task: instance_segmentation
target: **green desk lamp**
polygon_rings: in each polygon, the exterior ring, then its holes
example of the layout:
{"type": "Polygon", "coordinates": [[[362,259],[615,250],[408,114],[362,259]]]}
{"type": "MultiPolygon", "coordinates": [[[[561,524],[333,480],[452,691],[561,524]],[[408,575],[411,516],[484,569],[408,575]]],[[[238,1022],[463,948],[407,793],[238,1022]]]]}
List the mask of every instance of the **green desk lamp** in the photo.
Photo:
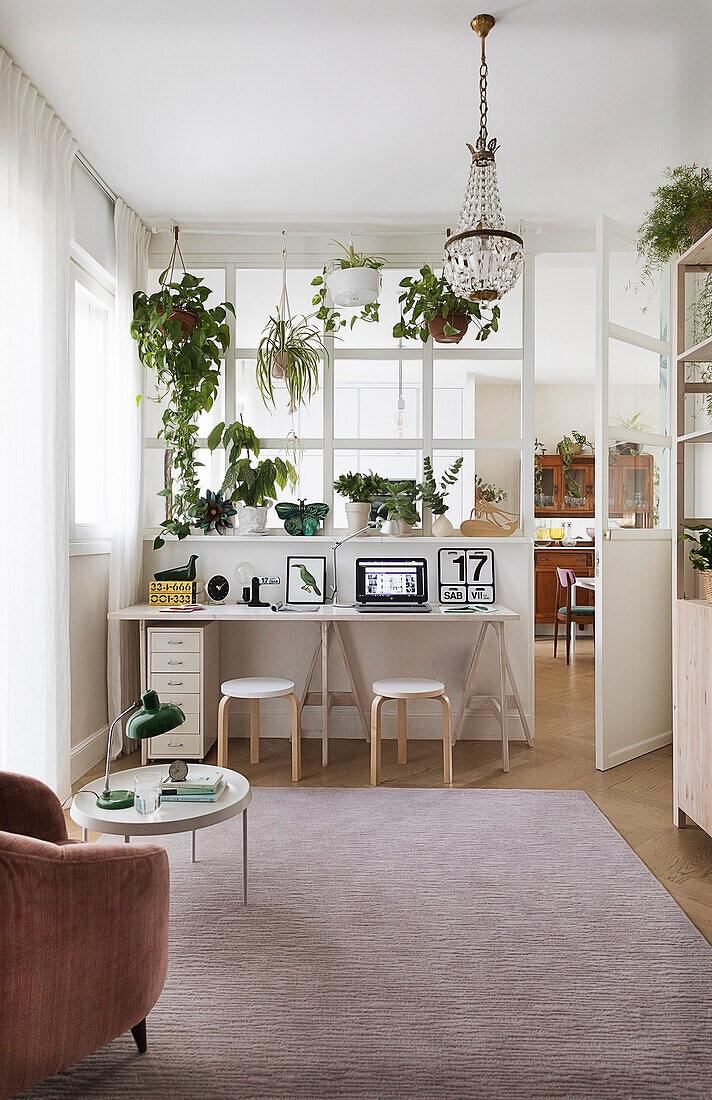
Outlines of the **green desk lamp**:
{"type": "Polygon", "coordinates": [[[126,729],[126,736],[133,739],[141,740],[168,732],[185,722],[185,716],[181,708],[173,704],[161,704],[157,693],[151,689],[142,694],[140,702],[135,701],[113,721],[109,731],[106,762],[105,783],[103,792],[97,797],[97,805],[103,809],[116,810],[130,808],[134,803],[134,795],[132,791],[124,790],[110,790],[109,782],[110,776],[111,752],[114,728],[119,721],[133,710],[140,707],[129,719],[126,729]]]}

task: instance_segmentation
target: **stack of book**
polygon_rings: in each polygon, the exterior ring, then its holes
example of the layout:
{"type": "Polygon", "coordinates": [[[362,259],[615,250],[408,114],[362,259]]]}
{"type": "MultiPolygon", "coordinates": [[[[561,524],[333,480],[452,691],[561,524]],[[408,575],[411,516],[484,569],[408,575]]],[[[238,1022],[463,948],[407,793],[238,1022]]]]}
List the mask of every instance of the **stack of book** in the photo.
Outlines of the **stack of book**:
{"type": "Polygon", "coordinates": [[[168,778],[163,779],[161,785],[161,802],[217,802],[226,789],[227,785],[224,775],[220,773],[213,775],[197,772],[189,773],[185,780],[176,782],[168,778]]]}

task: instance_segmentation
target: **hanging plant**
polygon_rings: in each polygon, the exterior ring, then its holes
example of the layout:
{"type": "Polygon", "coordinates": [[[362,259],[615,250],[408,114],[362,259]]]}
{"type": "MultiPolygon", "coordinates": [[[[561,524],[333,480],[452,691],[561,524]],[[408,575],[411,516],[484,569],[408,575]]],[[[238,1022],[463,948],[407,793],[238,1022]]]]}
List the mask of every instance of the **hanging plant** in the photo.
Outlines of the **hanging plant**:
{"type": "Polygon", "coordinates": [[[228,349],[230,338],[227,310],[234,314],[234,306],[229,302],[207,309],[205,303],[211,292],[201,279],[186,272],[178,241],[179,228],[174,227],[174,245],[169,266],[160,276],[158,292],[149,296],[141,291],[134,293],[131,335],[136,340],[141,363],[156,373],[156,401],[167,403],[158,435],[166,444],[164,487],[158,495],[166,497],[166,517],[161,524],[161,533],[154,541],[154,550],[164,545],[163,534],[173,534],[180,540],[188,535],[200,512],[200,494],[196,467],[200,465],[196,460],[197,420],[200,414],[211,409],[218,390],[221,357],[228,349]],[[173,277],[177,257],[184,269],[179,282],[173,277]]]}
{"type": "Polygon", "coordinates": [[[645,215],[638,232],[637,245],[639,254],[643,260],[643,279],[648,279],[676,255],[684,252],[712,227],[712,174],[709,168],[693,164],[667,168],[664,173],[666,182],[661,185],[652,193],[653,205],[645,215]]]}
{"type": "Polygon", "coordinates": [[[379,296],[381,285],[380,271],[385,265],[385,259],[354,251],[352,242],[347,246],[335,240],[334,243],[344,254],[334,258],[324,265],[321,275],[314,278],[311,285],[319,288],[311,303],[318,307],[315,318],[323,322],[325,333],[334,333],[348,322],[340,314],[339,308],[359,309],[361,311],[352,315],[349,324],[352,329],[357,320],[376,323],[379,319],[379,296]],[[331,300],[332,305],[327,303],[327,292],[331,300]]]}
{"type": "Polygon", "coordinates": [[[460,298],[456,295],[443,275],[437,277],[427,263],[420,270],[420,278],[406,277],[399,284],[404,290],[399,299],[401,306],[401,320],[393,327],[393,337],[398,338],[427,340],[430,335],[438,343],[459,343],[473,319],[478,328],[476,340],[483,341],[498,329],[500,310],[498,306],[491,306],[478,302],[460,298]]]}
{"type": "Polygon", "coordinates": [[[305,315],[291,315],[287,286],[287,261],[286,234],[282,230],[282,291],[279,305],[265,327],[257,350],[256,381],[265,406],[275,408],[274,380],[284,381],[289,399],[288,412],[292,415],[301,404],[306,405],[319,388],[319,364],[322,357],[327,361],[327,353],[320,329],[305,315]]]}

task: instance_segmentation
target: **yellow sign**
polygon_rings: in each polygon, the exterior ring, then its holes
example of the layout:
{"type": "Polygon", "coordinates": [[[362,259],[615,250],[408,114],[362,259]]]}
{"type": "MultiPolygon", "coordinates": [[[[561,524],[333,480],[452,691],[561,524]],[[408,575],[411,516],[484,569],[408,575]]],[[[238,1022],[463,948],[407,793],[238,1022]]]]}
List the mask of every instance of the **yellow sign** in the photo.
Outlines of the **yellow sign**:
{"type": "Polygon", "coordinates": [[[197,585],[196,581],[161,581],[151,580],[149,584],[149,592],[148,601],[150,605],[176,606],[192,604],[196,602],[196,595],[197,585]]]}

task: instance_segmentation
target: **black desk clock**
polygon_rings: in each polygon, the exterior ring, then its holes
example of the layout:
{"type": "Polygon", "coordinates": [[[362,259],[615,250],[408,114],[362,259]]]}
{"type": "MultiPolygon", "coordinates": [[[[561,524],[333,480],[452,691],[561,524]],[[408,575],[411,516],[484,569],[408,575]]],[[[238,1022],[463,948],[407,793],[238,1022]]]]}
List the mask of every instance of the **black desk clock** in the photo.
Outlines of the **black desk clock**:
{"type": "Polygon", "coordinates": [[[208,596],[211,602],[216,603],[224,603],[229,593],[230,588],[228,580],[223,575],[214,575],[207,581],[206,590],[208,596]]]}

